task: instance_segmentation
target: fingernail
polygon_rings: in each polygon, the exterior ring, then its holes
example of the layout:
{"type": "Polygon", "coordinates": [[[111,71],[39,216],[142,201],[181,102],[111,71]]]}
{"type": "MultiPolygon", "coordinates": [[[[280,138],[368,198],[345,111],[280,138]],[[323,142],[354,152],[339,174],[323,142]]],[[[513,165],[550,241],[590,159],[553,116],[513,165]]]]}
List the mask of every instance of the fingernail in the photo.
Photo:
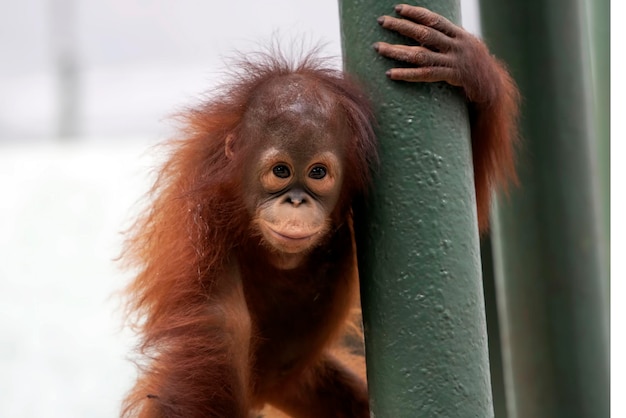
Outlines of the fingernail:
{"type": "Polygon", "coordinates": [[[383,24],[385,19],[384,16],[382,16],[378,18],[377,21],[379,25],[382,25],[383,24]]]}
{"type": "Polygon", "coordinates": [[[379,50],[379,43],[374,43],[372,46],[375,51],[378,52],[379,50]]]}
{"type": "Polygon", "coordinates": [[[391,78],[391,70],[387,70],[385,73],[385,75],[389,78],[391,78]]]}
{"type": "Polygon", "coordinates": [[[403,6],[401,5],[396,5],[394,8],[397,13],[400,13],[402,10],[403,6]]]}

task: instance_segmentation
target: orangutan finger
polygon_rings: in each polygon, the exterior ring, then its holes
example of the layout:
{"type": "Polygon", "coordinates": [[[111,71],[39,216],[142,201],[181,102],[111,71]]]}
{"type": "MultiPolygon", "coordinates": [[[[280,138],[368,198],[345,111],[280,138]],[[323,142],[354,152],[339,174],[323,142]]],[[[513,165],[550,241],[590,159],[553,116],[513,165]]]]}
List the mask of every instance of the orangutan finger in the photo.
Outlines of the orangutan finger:
{"type": "Polygon", "coordinates": [[[461,86],[459,71],[455,69],[446,67],[421,67],[419,68],[393,68],[387,71],[386,74],[391,80],[396,80],[412,82],[436,82],[443,81],[455,86],[461,86]]]}
{"type": "Polygon", "coordinates": [[[432,51],[426,48],[419,46],[393,45],[383,42],[379,42],[374,45],[375,50],[381,55],[396,60],[405,62],[419,66],[450,67],[453,65],[453,61],[449,55],[444,54],[432,51]]]}
{"type": "Polygon", "coordinates": [[[437,30],[451,37],[456,37],[462,35],[465,31],[444,17],[425,8],[403,4],[395,6],[396,13],[415,22],[437,30]]]}

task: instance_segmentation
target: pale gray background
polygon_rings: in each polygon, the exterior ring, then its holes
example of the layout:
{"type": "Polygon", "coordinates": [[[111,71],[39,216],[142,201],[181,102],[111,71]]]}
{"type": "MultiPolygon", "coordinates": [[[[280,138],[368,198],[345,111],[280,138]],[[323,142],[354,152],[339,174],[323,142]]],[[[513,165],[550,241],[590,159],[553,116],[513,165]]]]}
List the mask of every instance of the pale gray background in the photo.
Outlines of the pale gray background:
{"type": "MultiPolygon", "coordinates": [[[[69,95],[59,85],[56,73],[59,51],[69,50],[76,59],[75,98],[77,110],[76,131],[82,140],[98,140],[135,135],[157,138],[168,133],[164,118],[212,85],[222,69],[222,58],[231,54],[234,49],[246,51],[266,42],[276,33],[282,39],[306,38],[311,41],[327,43],[326,54],[340,57],[338,6],[334,0],[307,1],[279,0],[268,2],[251,1],[225,2],[194,0],[171,1],[165,0],[23,0],[19,2],[4,2],[0,9],[0,143],[10,141],[33,142],[51,139],[58,131],[59,101],[69,95]]],[[[475,0],[465,0],[463,13],[468,29],[477,28],[475,0]]]]}

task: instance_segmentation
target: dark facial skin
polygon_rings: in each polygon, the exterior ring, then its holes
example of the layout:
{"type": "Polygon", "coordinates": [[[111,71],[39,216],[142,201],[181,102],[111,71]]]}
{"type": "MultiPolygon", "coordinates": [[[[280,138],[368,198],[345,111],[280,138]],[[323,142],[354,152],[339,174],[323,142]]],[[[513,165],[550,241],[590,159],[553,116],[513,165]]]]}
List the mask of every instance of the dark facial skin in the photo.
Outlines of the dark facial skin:
{"type": "Polygon", "coordinates": [[[329,94],[322,91],[309,80],[293,75],[286,79],[282,78],[263,89],[252,101],[244,120],[243,136],[251,142],[250,147],[254,152],[248,153],[246,167],[250,167],[244,186],[245,202],[253,221],[253,228],[260,232],[263,244],[270,251],[272,264],[284,269],[294,268],[301,264],[312,248],[321,243],[332,227],[332,214],[337,204],[343,183],[343,164],[345,143],[348,139],[348,130],[335,104],[330,99],[329,94]]]}

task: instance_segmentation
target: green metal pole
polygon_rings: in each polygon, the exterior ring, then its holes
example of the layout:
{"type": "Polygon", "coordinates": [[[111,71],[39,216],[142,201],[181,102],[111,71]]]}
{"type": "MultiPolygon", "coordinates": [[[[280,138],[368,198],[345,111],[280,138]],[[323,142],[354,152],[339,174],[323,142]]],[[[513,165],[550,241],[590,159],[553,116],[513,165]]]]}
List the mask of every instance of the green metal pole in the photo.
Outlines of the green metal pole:
{"type": "Polygon", "coordinates": [[[482,0],[483,34],[493,53],[506,61],[519,85],[523,96],[522,121],[523,144],[519,161],[520,187],[511,191],[510,196],[499,200],[499,209],[493,230],[498,299],[502,329],[509,416],[516,418],[604,418],[609,416],[608,324],[606,314],[605,269],[598,203],[596,167],[590,71],[582,1],[561,0],[482,0]]]}
{"type": "MultiPolygon", "coordinates": [[[[376,41],[407,42],[398,36],[380,28],[375,19],[384,14],[393,14],[395,2],[376,0],[341,0],[340,5],[341,25],[345,68],[365,84],[376,107],[382,166],[376,176],[375,189],[367,206],[367,225],[358,238],[359,265],[361,277],[369,388],[373,417],[493,417],[491,397],[484,306],[480,275],[480,264],[467,111],[463,96],[446,84],[414,84],[394,82],[385,78],[385,71],[394,65],[391,61],[377,56],[371,45],[376,41]]],[[[460,18],[458,0],[416,2],[457,22],[460,18]]]]}

